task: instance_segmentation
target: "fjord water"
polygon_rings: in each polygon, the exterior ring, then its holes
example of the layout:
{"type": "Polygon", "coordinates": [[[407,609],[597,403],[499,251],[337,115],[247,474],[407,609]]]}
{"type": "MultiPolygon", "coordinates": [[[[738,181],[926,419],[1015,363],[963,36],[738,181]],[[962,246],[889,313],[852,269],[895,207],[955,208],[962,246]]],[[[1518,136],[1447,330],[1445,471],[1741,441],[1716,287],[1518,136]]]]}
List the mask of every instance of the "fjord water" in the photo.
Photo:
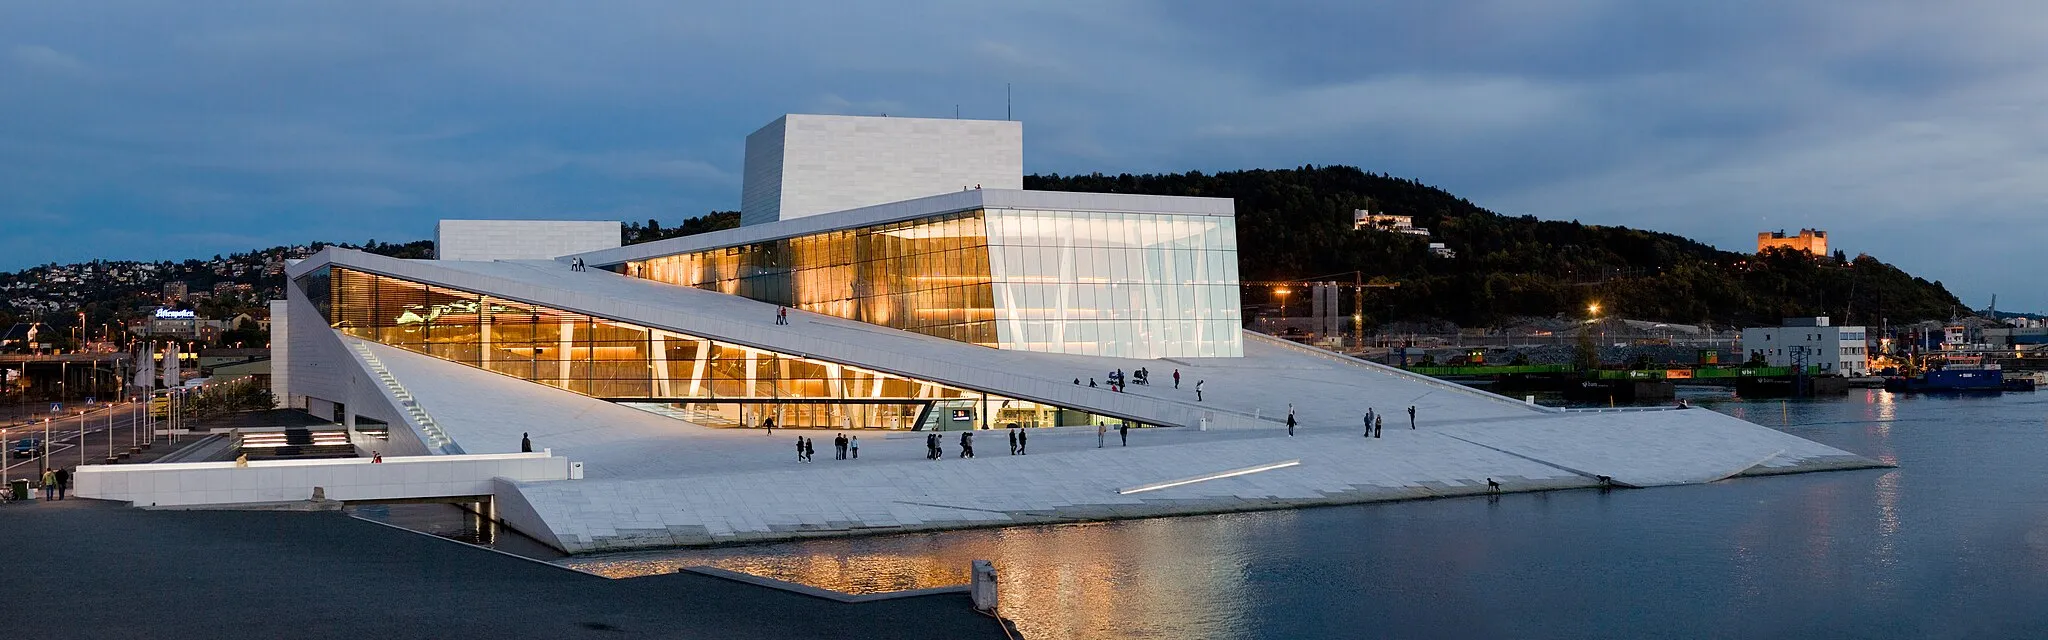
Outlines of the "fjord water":
{"type": "Polygon", "coordinates": [[[616,577],[705,564],[848,591],[872,592],[963,583],[970,559],[991,558],[1001,571],[1002,610],[1028,637],[1257,638],[1360,637],[1467,638],[1929,638],[2048,637],[2048,392],[1985,397],[1912,396],[1854,389],[1847,399],[1746,401],[1718,395],[1691,396],[1697,404],[1887,462],[1900,468],[1734,479],[1709,485],[1635,490],[1556,492],[1078,525],[1044,526],[561,559],[562,564],[616,577]]]}

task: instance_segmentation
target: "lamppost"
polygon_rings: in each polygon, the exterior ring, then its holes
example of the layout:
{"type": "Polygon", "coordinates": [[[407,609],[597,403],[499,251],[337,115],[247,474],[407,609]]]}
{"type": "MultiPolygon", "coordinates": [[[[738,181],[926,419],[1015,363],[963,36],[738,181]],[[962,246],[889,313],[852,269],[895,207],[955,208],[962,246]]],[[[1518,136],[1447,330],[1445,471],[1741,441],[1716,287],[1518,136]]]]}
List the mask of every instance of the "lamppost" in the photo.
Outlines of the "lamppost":
{"type": "Polygon", "coordinates": [[[1274,294],[1280,299],[1280,316],[1284,326],[1286,315],[1286,306],[1287,296],[1292,292],[1284,287],[1279,287],[1274,290],[1274,294]]]}
{"type": "Polygon", "coordinates": [[[80,458],[80,466],[86,465],[86,421],[85,417],[86,411],[81,409],[78,417],[79,425],[78,445],[80,458]]]}

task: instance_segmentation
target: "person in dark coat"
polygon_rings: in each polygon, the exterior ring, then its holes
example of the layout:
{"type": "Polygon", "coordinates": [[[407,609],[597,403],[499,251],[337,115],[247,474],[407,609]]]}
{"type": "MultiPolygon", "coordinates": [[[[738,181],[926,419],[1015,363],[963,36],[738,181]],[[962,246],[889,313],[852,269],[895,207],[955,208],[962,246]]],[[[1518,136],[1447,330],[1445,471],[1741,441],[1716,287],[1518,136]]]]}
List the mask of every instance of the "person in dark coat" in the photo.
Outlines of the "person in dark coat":
{"type": "Polygon", "coordinates": [[[796,439],[796,447],[797,459],[800,463],[805,461],[804,453],[805,451],[805,441],[803,437],[799,436],[796,439]]]}
{"type": "Polygon", "coordinates": [[[1128,444],[1129,421],[1119,423],[1120,446],[1127,446],[1128,444]]]}
{"type": "Polygon", "coordinates": [[[1019,430],[1017,438],[1018,444],[1018,455],[1027,455],[1028,443],[1028,432],[1023,430],[1019,430]]]}
{"type": "Polygon", "coordinates": [[[1287,433],[1290,437],[1294,436],[1295,428],[1297,424],[1295,413],[1291,406],[1290,407],[1286,420],[1287,433]]]}
{"type": "Polygon", "coordinates": [[[531,442],[528,433],[522,432],[521,447],[520,451],[523,453],[529,453],[533,451],[531,442]]]}
{"type": "Polygon", "coordinates": [[[61,500],[65,499],[67,490],[69,489],[72,481],[72,475],[70,469],[61,467],[56,470],[57,492],[57,499],[61,500]]]}
{"type": "Polygon", "coordinates": [[[814,461],[815,450],[814,443],[814,439],[808,438],[804,438],[804,458],[806,462],[814,461]]]}
{"type": "Polygon", "coordinates": [[[1407,411],[1410,418],[1411,426],[1411,430],[1416,429],[1416,407],[1411,404],[1407,411]]]}
{"type": "Polygon", "coordinates": [[[972,446],[971,432],[962,432],[959,441],[961,450],[959,457],[965,459],[974,458],[972,446]]]}
{"type": "Polygon", "coordinates": [[[1014,424],[1010,426],[1008,435],[1009,445],[1009,450],[1011,455],[1018,455],[1018,430],[1014,424]]]}
{"type": "Polygon", "coordinates": [[[1374,428],[1374,437],[1377,438],[1381,437],[1384,425],[1384,421],[1383,416],[1376,416],[1374,428]]]}

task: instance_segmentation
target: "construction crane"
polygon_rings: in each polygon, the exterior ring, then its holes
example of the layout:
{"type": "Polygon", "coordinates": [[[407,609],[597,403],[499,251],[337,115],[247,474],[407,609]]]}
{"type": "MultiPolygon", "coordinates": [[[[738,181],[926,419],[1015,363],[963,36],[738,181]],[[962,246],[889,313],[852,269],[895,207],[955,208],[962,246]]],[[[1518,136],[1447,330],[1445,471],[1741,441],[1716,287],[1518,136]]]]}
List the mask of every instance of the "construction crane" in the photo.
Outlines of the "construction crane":
{"type": "Polygon", "coordinates": [[[1286,294],[1293,288],[1314,285],[1331,285],[1350,288],[1354,294],[1354,335],[1363,338],[1363,296],[1366,289],[1391,289],[1400,287],[1400,283],[1388,281],[1370,282],[1364,277],[1362,271],[1351,271],[1294,280],[1240,281],[1241,286],[1272,287],[1282,296],[1283,306],[1286,294]],[[1342,283],[1336,279],[1347,276],[1351,279],[1351,283],[1342,283]]]}

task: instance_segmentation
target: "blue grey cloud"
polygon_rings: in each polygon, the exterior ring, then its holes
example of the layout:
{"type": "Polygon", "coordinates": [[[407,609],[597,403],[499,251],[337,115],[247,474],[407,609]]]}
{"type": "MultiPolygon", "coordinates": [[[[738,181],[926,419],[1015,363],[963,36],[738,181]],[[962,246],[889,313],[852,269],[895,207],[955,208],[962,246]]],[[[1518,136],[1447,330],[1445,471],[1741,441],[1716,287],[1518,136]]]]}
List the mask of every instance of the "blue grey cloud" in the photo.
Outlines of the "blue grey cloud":
{"type": "Polygon", "coordinates": [[[946,2],[856,3],[196,2],[9,3],[0,14],[0,269],[87,258],[179,258],[295,241],[425,238],[438,217],[678,218],[736,206],[743,135],[788,111],[1002,118],[1006,82],[1026,128],[1026,168],[1042,172],[1214,170],[1344,162],[1438,184],[1498,211],[1667,230],[1741,250],[1758,230],[1824,226],[1849,253],[1868,252],[1945,283],[1975,305],[1997,291],[2008,306],[2048,310],[2048,293],[2025,288],[2029,249],[2048,241],[2047,123],[2036,112],[2048,94],[2048,6],[2035,2],[1670,2],[1526,0],[1459,2],[946,2]]]}

